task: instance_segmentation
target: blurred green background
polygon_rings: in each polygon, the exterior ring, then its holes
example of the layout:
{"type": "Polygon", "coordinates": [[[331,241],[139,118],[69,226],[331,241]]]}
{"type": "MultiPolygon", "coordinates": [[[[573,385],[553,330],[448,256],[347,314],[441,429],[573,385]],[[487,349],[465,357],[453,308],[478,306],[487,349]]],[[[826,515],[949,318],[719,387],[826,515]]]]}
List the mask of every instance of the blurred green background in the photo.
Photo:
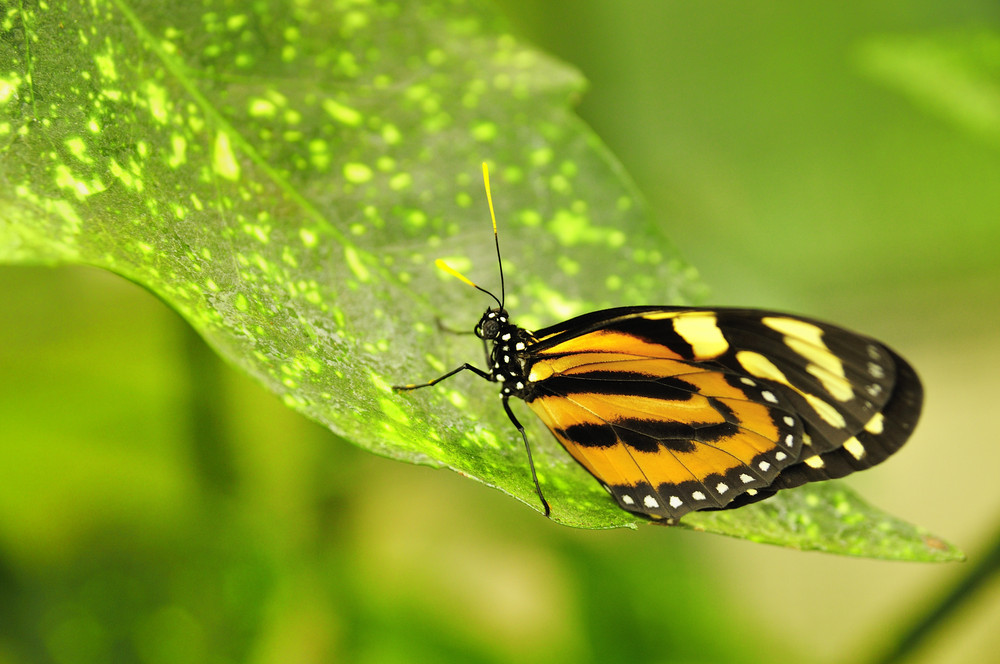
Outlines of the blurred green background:
{"type": "MultiPolygon", "coordinates": [[[[966,565],[900,564],[805,554],[678,530],[590,532],[558,527],[503,495],[453,474],[387,461],[360,451],[290,411],[244,376],[223,365],[173,312],[140,288],[96,269],[0,268],[0,459],[0,662],[373,662],[458,661],[842,662],[874,659],[927,610],[991,547],[1000,515],[999,448],[994,420],[1000,367],[1000,141],[1000,75],[981,79],[980,117],[995,118],[994,135],[877,74],[876,46],[896,37],[962,46],[983,42],[987,61],[1000,64],[1000,5],[984,2],[781,4],[501,0],[516,33],[581,69],[592,84],[579,109],[634,177],[666,231],[713,289],[709,302],[786,309],[838,322],[884,339],[914,362],[927,386],[926,416],[911,443],[888,464],[849,480],[872,502],[951,539],[971,555],[966,565]]],[[[1000,591],[994,581],[948,619],[913,656],[915,662],[989,662],[1000,649],[1000,591]]]]}

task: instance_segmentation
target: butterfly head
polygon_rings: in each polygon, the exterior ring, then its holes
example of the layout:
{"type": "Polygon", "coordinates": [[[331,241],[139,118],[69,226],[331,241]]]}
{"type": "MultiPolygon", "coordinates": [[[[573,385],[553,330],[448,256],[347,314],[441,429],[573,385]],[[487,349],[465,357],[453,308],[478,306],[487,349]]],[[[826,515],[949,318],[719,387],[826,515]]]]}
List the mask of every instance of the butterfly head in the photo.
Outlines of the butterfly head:
{"type": "Polygon", "coordinates": [[[505,309],[499,307],[495,307],[486,310],[475,329],[475,334],[480,338],[484,340],[496,340],[500,335],[502,331],[510,326],[509,317],[505,309]]]}

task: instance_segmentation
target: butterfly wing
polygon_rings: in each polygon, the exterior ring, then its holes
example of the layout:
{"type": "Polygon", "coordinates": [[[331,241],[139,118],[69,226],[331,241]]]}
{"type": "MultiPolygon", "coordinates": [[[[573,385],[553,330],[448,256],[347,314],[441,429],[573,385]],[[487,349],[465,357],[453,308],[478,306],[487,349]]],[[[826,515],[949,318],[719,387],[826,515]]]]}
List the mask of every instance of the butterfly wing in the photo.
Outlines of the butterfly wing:
{"type": "Polygon", "coordinates": [[[912,369],[897,355],[877,341],[816,321],[752,310],[637,307],[591,313],[538,332],[526,354],[531,392],[525,400],[568,451],[609,490],[624,510],[672,522],[691,510],[728,508],[742,505],[802,483],[841,476],[880,462],[905,442],[919,415],[922,389],[912,369]]]}

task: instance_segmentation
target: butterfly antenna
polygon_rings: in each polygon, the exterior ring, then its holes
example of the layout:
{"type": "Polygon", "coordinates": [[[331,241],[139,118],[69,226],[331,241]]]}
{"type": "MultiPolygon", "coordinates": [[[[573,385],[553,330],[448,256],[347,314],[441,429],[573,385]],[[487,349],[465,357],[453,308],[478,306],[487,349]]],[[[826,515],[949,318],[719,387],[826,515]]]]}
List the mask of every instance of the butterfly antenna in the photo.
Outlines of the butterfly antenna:
{"type": "Polygon", "coordinates": [[[501,255],[500,252],[498,235],[495,214],[492,200],[488,168],[487,163],[483,161],[482,166],[484,183],[492,222],[498,261],[501,285],[501,296],[499,302],[501,310],[503,309],[505,297],[504,279],[501,255]]]}
{"type": "Polygon", "coordinates": [[[444,272],[458,279],[464,283],[475,288],[491,297],[497,302],[501,309],[503,308],[502,302],[492,293],[474,283],[449,265],[441,259],[437,259],[434,264],[444,272]]]}

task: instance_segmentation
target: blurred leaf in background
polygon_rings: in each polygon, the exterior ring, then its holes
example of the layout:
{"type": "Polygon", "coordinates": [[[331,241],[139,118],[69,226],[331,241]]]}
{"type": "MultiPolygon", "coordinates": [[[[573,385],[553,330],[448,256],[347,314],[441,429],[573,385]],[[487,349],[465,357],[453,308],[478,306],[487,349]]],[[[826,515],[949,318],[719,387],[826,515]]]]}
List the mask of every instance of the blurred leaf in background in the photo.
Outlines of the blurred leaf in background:
{"type": "MultiPolygon", "coordinates": [[[[572,71],[485,29],[492,12],[443,5],[282,9],[234,4],[176,10],[111,3],[105,6],[6,9],[3,59],[48,57],[74,85],[45,90],[41,75],[6,77],[0,96],[18,119],[7,128],[1,243],[8,259],[67,259],[101,265],[156,288],[223,353],[309,415],[385,454],[423,459],[414,441],[467,439],[463,447],[438,446],[435,456],[533,502],[518,446],[498,409],[467,411],[468,400],[494,403],[492,390],[469,381],[443,394],[419,397],[433,420],[415,430],[366,366],[395,376],[386,348],[404,337],[407,348],[434,348],[433,312],[466,312],[475,295],[438,278],[428,264],[437,255],[457,255],[480,274],[493,266],[485,216],[474,199],[476,163],[485,155],[502,165],[504,244],[528,324],[547,323],[587,307],[689,298],[698,293],[688,270],[648,224],[629,184],[606,188],[617,168],[564,105],[580,88],[572,71]],[[18,173],[33,168],[53,174],[26,212],[18,173]],[[42,29],[65,31],[75,50],[25,36],[42,29]],[[373,438],[363,413],[396,412],[373,438]],[[19,233],[26,215],[52,224],[33,235],[19,233]],[[376,111],[404,90],[394,123],[376,111]],[[373,35],[358,55],[338,42],[373,35]],[[51,120],[25,139],[25,117],[51,120]],[[226,121],[256,140],[234,145],[226,121]],[[388,213],[375,203],[385,191],[399,199],[388,213]],[[58,96],[69,92],[83,103],[58,105],[58,96]],[[184,187],[193,173],[200,188],[192,198],[184,187]],[[400,42],[418,52],[399,63],[400,42]],[[400,146],[388,161],[371,155],[400,146]],[[104,163],[115,178],[92,176],[104,163]]],[[[451,657],[465,661],[621,660],[655,656],[666,661],[802,660],[819,626],[849,649],[865,641],[863,617],[881,609],[906,622],[898,595],[920,596],[931,571],[880,572],[878,586],[845,575],[873,567],[699,540],[678,532],[567,533],[456,478],[361,457],[221,367],[175,318],[134,288],[79,269],[52,273],[7,271],[3,364],[7,382],[2,542],[0,656],[16,661],[401,660],[451,657]]],[[[871,332],[906,351],[925,339],[933,386],[947,384],[936,368],[962,369],[937,349],[956,337],[948,322],[996,270],[985,244],[968,242],[977,220],[995,219],[989,196],[965,193],[962,226],[940,223],[956,213],[948,189],[995,158],[932,128],[903,103],[881,117],[888,94],[866,86],[856,54],[872,38],[945,20],[933,6],[907,22],[863,8],[799,9],[781,16],[730,5],[721,13],[639,2],[620,7],[583,3],[507,8],[525,31],[583,68],[597,86],[582,109],[628,160],[639,181],[721,295],[747,305],[791,307],[871,332]],[[934,269],[960,283],[968,300],[952,298],[934,269]],[[666,84],[649,63],[685,72],[666,84]],[[930,144],[943,158],[921,158],[930,144]]],[[[891,464],[866,482],[916,520],[963,494],[934,439],[975,446],[979,439],[931,421],[921,431],[930,467],[891,464]],[[919,491],[925,477],[939,478],[936,491],[919,491]]],[[[406,367],[450,366],[478,353],[473,347],[406,357],[406,367]]],[[[578,472],[554,502],[598,487],[578,472]]],[[[991,389],[974,386],[956,410],[968,416],[991,389]]]]}
{"type": "MultiPolygon", "coordinates": [[[[638,0],[623,4],[503,1],[503,5],[524,35],[581,68],[592,85],[579,110],[628,167],[668,231],[712,288],[711,302],[790,309],[847,324],[897,345],[914,363],[928,388],[927,408],[915,438],[892,463],[850,480],[875,502],[971,544],[973,566],[990,559],[1000,502],[993,477],[1000,455],[993,432],[1000,350],[995,330],[1000,326],[1000,200],[996,195],[998,163],[992,109],[999,94],[996,72],[997,6],[987,2],[839,3],[836,8],[796,3],[762,6],[726,1],[711,6],[638,0]]],[[[960,571],[850,566],[756,550],[733,552],[726,569],[738,595],[767,597],[756,608],[766,614],[785,611],[795,626],[785,637],[807,653],[816,642],[852,641],[829,661],[857,660],[867,645],[878,650],[914,619],[960,571]]],[[[912,659],[929,662],[979,661],[996,650],[1000,602],[993,591],[959,613],[912,659]]]]}

